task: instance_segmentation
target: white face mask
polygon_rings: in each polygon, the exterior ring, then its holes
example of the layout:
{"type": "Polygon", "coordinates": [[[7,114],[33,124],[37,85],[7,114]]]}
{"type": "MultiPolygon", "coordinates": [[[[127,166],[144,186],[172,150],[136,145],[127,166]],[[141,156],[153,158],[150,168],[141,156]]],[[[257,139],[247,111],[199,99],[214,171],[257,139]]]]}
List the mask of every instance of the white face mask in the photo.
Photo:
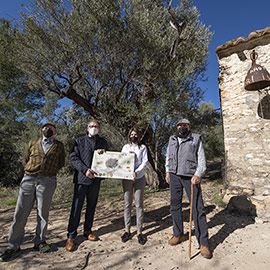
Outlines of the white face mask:
{"type": "Polygon", "coordinates": [[[89,129],[89,134],[92,136],[96,136],[94,135],[98,134],[98,128],[94,127],[93,127],[89,129]]]}

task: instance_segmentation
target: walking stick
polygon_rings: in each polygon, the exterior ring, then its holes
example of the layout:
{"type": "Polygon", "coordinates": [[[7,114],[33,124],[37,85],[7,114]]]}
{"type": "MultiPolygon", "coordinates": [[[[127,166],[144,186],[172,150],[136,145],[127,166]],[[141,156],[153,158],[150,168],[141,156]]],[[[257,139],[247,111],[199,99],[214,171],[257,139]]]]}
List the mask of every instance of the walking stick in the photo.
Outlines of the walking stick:
{"type": "Polygon", "coordinates": [[[192,217],[193,201],[193,183],[191,183],[191,195],[190,210],[189,228],[189,246],[188,255],[190,261],[191,258],[191,239],[192,223],[192,217]]]}

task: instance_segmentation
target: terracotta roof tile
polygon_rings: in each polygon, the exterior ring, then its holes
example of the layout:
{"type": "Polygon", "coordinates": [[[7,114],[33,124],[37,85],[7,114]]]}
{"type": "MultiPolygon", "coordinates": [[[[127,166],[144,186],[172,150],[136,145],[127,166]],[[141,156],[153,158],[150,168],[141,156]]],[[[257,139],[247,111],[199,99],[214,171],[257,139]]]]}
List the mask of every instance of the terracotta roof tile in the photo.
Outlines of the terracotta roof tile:
{"type": "Polygon", "coordinates": [[[256,46],[263,45],[270,43],[270,27],[266,27],[266,28],[262,30],[258,30],[251,32],[248,36],[248,38],[240,37],[234,40],[229,41],[224,44],[219,46],[216,48],[216,52],[219,58],[222,58],[230,55],[234,53],[242,52],[244,50],[249,50],[255,48],[256,46]]]}

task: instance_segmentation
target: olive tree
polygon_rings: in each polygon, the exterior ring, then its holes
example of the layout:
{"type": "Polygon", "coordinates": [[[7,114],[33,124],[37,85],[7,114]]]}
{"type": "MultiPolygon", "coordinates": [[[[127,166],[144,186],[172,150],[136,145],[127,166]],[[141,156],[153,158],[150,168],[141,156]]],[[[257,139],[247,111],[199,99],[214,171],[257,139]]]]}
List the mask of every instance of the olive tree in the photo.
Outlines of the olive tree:
{"type": "Polygon", "coordinates": [[[142,129],[144,142],[148,145],[153,167],[157,170],[162,166],[163,146],[177,118],[197,109],[204,92],[197,86],[197,81],[203,78],[207,60],[209,43],[212,35],[208,28],[199,21],[199,13],[192,0],[182,0],[172,9],[171,1],[151,0],[114,0],[36,0],[22,13],[20,27],[21,31],[18,35],[18,50],[16,56],[20,60],[18,64],[23,72],[29,77],[29,88],[34,89],[40,89],[44,92],[49,91],[56,94],[60,99],[65,97],[73,101],[76,105],[81,107],[90,115],[115,128],[118,136],[125,137],[129,128],[135,125],[142,129]]]}

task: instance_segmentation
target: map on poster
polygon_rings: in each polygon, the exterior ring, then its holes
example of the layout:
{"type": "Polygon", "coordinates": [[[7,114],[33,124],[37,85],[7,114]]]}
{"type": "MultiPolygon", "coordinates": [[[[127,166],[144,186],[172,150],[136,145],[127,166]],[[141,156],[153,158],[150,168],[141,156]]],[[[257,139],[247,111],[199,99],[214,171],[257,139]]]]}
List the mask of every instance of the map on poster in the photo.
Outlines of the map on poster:
{"type": "Polygon", "coordinates": [[[91,169],[95,172],[95,177],[109,178],[120,179],[128,179],[132,180],[133,178],[134,167],[135,159],[135,154],[133,153],[126,153],[107,151],[102,154],[98,154],[96,150],[94,153],[92,165],[91,169]]]}

